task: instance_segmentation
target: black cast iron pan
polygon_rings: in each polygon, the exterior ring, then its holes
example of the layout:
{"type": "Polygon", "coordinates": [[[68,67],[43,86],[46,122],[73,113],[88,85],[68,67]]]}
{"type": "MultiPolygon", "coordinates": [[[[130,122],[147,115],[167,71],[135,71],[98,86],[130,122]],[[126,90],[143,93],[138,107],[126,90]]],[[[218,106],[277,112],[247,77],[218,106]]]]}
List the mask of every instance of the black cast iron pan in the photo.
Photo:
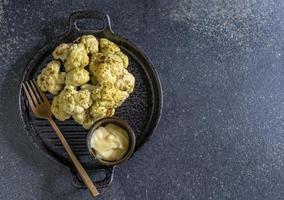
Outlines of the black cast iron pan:
{"type": "MultiPolygon", "coordinates": [[[[101,12],[88,10],[89,11],[80,11],[72,13],[69,18],[69,30],[65,33],[40,49],[27,66],[22,77],[22,82],[27,80],[34,79],[41,70],[52,58],[51,54],[54,48],[63,42],[68,43],[72,42],[79,36],[87,34],[92,34],[99,38],[105,37],[119,45],[123,52],[128,55],[130,64],[128,70],[136,77],[135,89],[128,99],[124,102],[122,106],[117,109],[115,116],[127,121],[132,127],[136,136],[136,143],[135,152],[141,147],[153,133],[158,123],[160,117],[162,106],[162,93],[160,81],[150,61],[140,49],[126,39],[114,33],[111,28],[110,19],[108,15],[101,12]],[[103,28],[99,30],[80,30],[75,23],[80,19],[86,18],[100,19],[103,23],[103,28]]],[[[38,148],[42,150],[52,158],[70,168],[75,177],[73,183],[76,187],[84,187],[78,175],[77,175],[72,163],[56,135],[46,120],[39,119],[34,116],[30,110],[26,100],[20,88],[19,99],[19,108],[24,127],[27,131],[27,133],[38,148]]],[[[113,175],[113,167],[107,167],[102,165],[96,161],[89,155],[86,142],[87,131],[72,120],[68,120],[63,122],[56,120],[56,122],[68,141],[70,145],[87,171],[91,174],[100,171],[104,172],[104,177],[100,181],[95,180],[96,187],[105,187],[111,183],[113,175]]]]}

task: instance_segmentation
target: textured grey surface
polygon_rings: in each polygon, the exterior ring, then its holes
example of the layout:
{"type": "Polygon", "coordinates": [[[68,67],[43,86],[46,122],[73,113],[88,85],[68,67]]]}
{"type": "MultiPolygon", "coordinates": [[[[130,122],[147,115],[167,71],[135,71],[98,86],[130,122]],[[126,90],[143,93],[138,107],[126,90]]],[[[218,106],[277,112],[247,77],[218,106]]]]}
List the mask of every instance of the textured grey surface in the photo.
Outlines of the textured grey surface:
{"type": "Polygon", "coordinates": [[[18,103],[19,77],[31,57],[40,47],[65,30],[68,16],[72,11],[79,9],[97,9],[107,12],[111,16],[114,30],[139,45],[152,60],[160,76],[164,90],[164,103],[163,116],[155,134],[151,139],[135,156],[132,160],[117,168],[112,186],[104,190],[99,199],[217,199],[283,199],[284,193],[284,125],[283,121],[284,111],[284,43],[283,39],[284,23],[283,0],[227,0],[157,1],[90,1],[18,1],[0,0],[0,84],[1,98],[0,129],[0,199],[20,200],[25,199],[90,199],[88,192],[71,187],[71,177],[68,170],[54,162],[35,149],[22,129],[17,109],[18,103]]]}

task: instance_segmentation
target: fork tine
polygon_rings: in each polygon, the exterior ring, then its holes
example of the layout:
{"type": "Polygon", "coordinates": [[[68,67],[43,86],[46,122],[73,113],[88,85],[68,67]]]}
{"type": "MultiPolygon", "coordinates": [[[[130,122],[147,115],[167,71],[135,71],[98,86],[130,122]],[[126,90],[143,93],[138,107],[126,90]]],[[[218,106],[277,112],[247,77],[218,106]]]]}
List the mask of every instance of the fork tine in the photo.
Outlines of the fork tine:
{"type": "Polygon", "coordinates": [[[36,84],[35,84],[38,91],[44,102],[49,102],[49,101],[46,96],[40,89],[36,84]]]}
{"type": "Polygon", "coordinates": [[[28,100],[28,102],[33,112],[35,108],[35,106],[27,89],[24,83],[22,85],[24,89],[24,92],[28,100]]]}
{"type": "Polygon", "coordinates": [[[39,104],[37,99],[35,95],[28,82],[26,81],[25,83],[28,89],[30,95],[36,107],[38,104],[39,104]]]}
{"type": "Polygon", "coordinates": [[[30,84],[34,92],[35,96],[36,96],[38,101],[40,102],[38,103],[42,103],[42,100],[37,89],[36,88],[34,83],[31,79],[30,81],[30,84]]]}

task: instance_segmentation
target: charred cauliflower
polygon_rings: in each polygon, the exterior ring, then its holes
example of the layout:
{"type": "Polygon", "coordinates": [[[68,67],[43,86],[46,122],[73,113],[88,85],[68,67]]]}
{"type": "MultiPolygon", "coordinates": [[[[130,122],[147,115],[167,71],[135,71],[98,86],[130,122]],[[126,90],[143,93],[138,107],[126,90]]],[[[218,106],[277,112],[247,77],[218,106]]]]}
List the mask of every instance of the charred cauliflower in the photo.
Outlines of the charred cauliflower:
{"type": "Polygon", "coordinates": [[[129,96],[129,94],[127,91],[123,91],[111,84],[107,85],[100,85],[92,89],[92,97],[95,103],[93,104],[91,108],[91,112],[92,116],[96,119],[98,119],[109,116],[113,116],[115,112],[115,109],[121,105],[129,96]]]}
{"type": "Polygon", "coordinates": [[[55,49],[52,54],[54,59],[61,60],[63,63],[66,60],[70,46],[69,44],[63,43],[61,44],[55,48],[55,49]]]}
{"type": "Polygon", "coordinates": [[[128,58],[123,52],[119,51],[114,54],[114,55],[121,59],[122,63],[123,63],[123,67],[126,68],[128,67],[129,63],[129,59],[128,58]]]}
{"type": "Polygon", "coordinates": [[[51,62],[47,64],[47,65],[41,72],[37,77],[37,84],[42,91],[45,92],[50,92],[50,93],[55,95],[63,88],[64,84],[65,76],[65,72],[60,72],[60,62],[56,61],[51,61],[51,62]]]}
{"type": "Polygon", "coordinates": [[[125,99],[129,96],[128,92],[120,90],[119,89],[114,87],[114,85],[109,85],[111,86],[102,86],[98,87],[92,91],[92,97],[94,101],[99,103],[102,106],[116,108],[122,104],[125,99]]]}
{"type": "Polygon", "coordinates": [[[115,59],[114,58],[112,55],[104,55],[100,54],[100,55],[95,54],[91,59],[91,61],[89,65],[89,70],[97,81],[103,83],[101,82],[106,82],[115,83],[117,79],[118,79],[123,75],[124,71],[123,64],[121,60],[120,61],[115,59]]]}
{"type": "Polygon", "coordinates": [[[132,93],[134,89],[135,80],[134,76],[125,69],[124,68],[124,72],[122,78],[118,79],[115,84],[115,87],[120,90],[125,91],[129,93],[132,93]]]}
{"type": "Polygon", "coordinates": [[[92,54],[99,51],[99,44],[97,39],[92,35],[85,35],[81,37],[80,40],[81,43],[84,44],[85,48],[87,52],[87,53],[92,54]]]}
{"type": "Polygon", "coordinates": [[[93,35],[83,35],[71,44],[64,43],[55,48],[52,54],[55,60],[48,64],[37,77],[37,84],[42,91],[47,91],[55,95],[52,102],[51,110],[53,114],[58,120],[63,121],[72,117],[78,123],[88,130],[97,120],[104,117],[113,116],[115,113],[115,109],[119,107],[129,96],[134,91],[135,79],[133,75],[126,70],[129,64],[128,57],[124,54],[116,44],[106,38],[102,38],[98,41],[93,35]],[[60,72],[61,63],[64,65],[65,72],[60,72]]]}
{"type": "Polygon", "coordinates": [[[65,113],[72,115],[75,111],[75,107],[76,103],[75,100],[75,96],[77,92],[75,88],[76,87],[70,86],[65,86],[65,87],[60,93],[58,96],[59,105],[59,109],[65,113]]]}
{"type": "Polygon", "coordinates": [[[112,42],[105,38],[101,38],[103,39],[100,39],[100,50],[104,55],[108,55],[108,56],[112,57],[113,60],[115,60],[125,68],[127,68],[129,63],[128,57],[124,54],[116,44],[112,42]]]}
{"type": "Polygon", "coordinates": [[[96,120],[106,117],[110,117],[114,115],[115,111],[115,109],[111,107],[107,107],[100,104],[100,102],[95,102],[90,109],[90,113],[95,120],[96,120]]]}
{"type": "Polygon", "coordinates": [[[80,68],[76,68],[69,71],[68,71],[66,75],[66,79],[65,84],[68,86],[76,86],[74,87],[80,86],[86,83],[90,80],[89,72],[87,70],[80,68]]]}
{"type": "Polygon", "coordinates": [[[64,121],[70,118],[71,116],[72,115],[68,114],[61,109],[61,105],[59,100],[59,96],[55,96],[53,99],[51,107],[51,110],[53,114],[58,120],[63,121],[64,121]]]}
{"type": "Polygon", "coordinates": [[[120,51],[120,49],[116,44],[109,40],[105,38],[102,38],[99,40],[100,44],[100,51],[104,54],[113,54],[120,51]]]}
{"type": "Polygon", "coordinates": [[[90,109],[88,109],[78,114],[73,115],[74,120],[85,128],[88,129],[93,125],[96,120],[91,114],[90,111],[90,109]]]}
{"type": "Polygon", "coordinates": [[[67,72],[75,68],[83,68],[89,64],[89,59],[87,51],[85,48],[84,44],[80,43],[78,44],[72,44],[69,49],[66,60],[65,59],[64,65],[66,72],[67,72]]]}
{"type": "Polygon", "coordinates": [[[91,92],[89,90],[85,89],[79,91],[78,92],[75,96],[76,107],[75,108],[76,113],[80,113],[80,112],[89,108],[93,103],[93,101],[91,97],[91,92]]]}
{"type": "Polygon", "coordinates": [[[87,90],[83,90],[77,91],[75,87],[71,86],[65,86],[64,90],[62,90],[58,96],[59,110],[69,115],[73,115],[78,114],[82,112],[86,109],[87,109],[92,105],[93,101],[91,97],[91,92],[87,90]]]}

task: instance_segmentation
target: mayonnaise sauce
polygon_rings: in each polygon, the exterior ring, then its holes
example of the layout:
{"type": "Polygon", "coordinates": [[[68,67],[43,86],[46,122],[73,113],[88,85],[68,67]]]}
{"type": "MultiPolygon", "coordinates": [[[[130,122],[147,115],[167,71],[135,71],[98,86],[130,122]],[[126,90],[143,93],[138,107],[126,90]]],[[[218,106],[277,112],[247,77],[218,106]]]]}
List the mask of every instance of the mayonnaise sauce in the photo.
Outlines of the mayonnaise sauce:
{"type": "Polygon", "coordinates": [[[98,158],[102,159],[106,161],[116,161],[122,159],[128,150],[129,146],[129,136],[127,132],[127,131],[116,125],[111,123],[110,123],[103,127],[104,126],[102,126],[96,129],[92,136],[91,141],[91,146],[94,151],[95,151],[98,158]]]}

